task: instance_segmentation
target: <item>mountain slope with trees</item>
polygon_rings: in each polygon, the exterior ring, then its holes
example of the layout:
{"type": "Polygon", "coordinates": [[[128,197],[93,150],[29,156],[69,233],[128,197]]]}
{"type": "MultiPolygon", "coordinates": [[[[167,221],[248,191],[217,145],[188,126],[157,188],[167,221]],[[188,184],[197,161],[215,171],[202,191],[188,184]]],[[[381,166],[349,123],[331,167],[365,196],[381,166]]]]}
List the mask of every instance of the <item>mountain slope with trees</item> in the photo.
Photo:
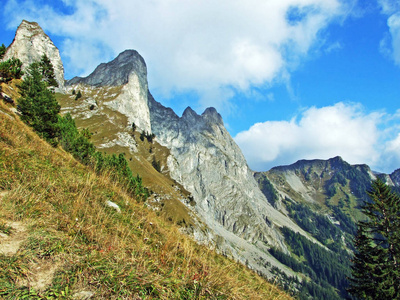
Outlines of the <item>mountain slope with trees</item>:
{"type": "MultiPolygon", "coordinates": [[[[21,117],[28,125],[34,125],[31,130],[13,111],[13,105],[0,101],[0,163],[2,168],[0,175],[0,239],[4,241],[0,246],[0,296],[5,299],[76,299],[80,297],[147,299],[290,299],[288,296],[256,274],[235,262],[193,242],[189,237],[181,233],[176,225],[143,205],[143,194],[129,188],[130,173],[123,156],[107,155],[100,159],[94,147],[90,146],[88,134],[84,131],[78,131],[70,117],[56,114],[57,105],[49,112],[58,118],[40,118],[47,107],[39,102],[52,103],[54,96],[43,79],[39,81],[37,65],[33,65],[23,81],[14,86],[21,86],[20,109],[21,117]],[[79,157],[81,147],[85,147],[90,157],[79,157]],[[22,103],[35,100],[36,108],[22,103]],[[56,122],[51,126],[42,122],[56,122]],[[31,115],[29,106],[36,112],[31,115]],[[108,169],[98,170],[105,165],[108,169]]],[[[12,89],[3,83],[2,87],[7,91],[12,89]]],[[[13,87],[15,99],[19,95],[13,87]]]]}
{"type": "Polygon", "coordinates": [[[267,172],[254,173],[261,189],[270,203],[293,219],[297,224],[320,242],[324,247],[311,242],[287,228],[281,229],[285,236],[285,240],[291,251],[290,255],[282,253],[275,248],[270,251],[275,257],[293,269],[303,273],[315,282],[319,282],[318,288],[313,287],[304,282],[300,292],[301,299],[307,299],[310,295],[316,299],[329,299],[346,298],[350,296],[347,291],[349,284],[348,278],[351,277],[353,253],[355,246],[353,242],[357,233],[357,223],[366,219],[364,207],[366,203],[370,203],[370,196],[367,192],[371,186],[371,182],[377,178],[387,181],[394,189],[398,188],[396,171],[389,175],[381,174],[374,174],[367,165],[350,165],[338,156],[328,160],[301,160],[292,165],[276,167],[267,172]]]}
{"type": "Polygon", "coordinates": [[[354,263],[352,267],[352,276],[349,292],[360,299],[400,299],[400,267],[399,263],[400,255],[400,196],[396,193],[379,178],[372,185],[371,189],[368,193],[371,201],[366,203],[362,209],[367,219],[358,222],[358,229],[355,240],[355,248],[354,263]]]}

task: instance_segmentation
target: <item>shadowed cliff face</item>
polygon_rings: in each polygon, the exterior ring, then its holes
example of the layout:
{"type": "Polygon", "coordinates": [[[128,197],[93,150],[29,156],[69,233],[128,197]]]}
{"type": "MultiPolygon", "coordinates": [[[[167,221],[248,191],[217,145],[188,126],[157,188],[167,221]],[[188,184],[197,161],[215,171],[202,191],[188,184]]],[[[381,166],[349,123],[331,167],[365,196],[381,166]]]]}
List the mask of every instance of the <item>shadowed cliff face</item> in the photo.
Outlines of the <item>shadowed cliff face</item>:
{"type": "Polygon", "coordinates": [[[149,95],[150,113],[152,128],[159,142],[170,149],[171,153],[168,162],[171,177],[182,184],[194,197],[196,205],[192,208],[209,227],[211,241],[219,236],[223,238],[219,240],[219,248],[232,254],[241,261],[247,260],[250,266],[267,274],[266,262],[277,264],[265,253],[271,245],[284,251],[288,251],[279,230],[280,226],[286,226],[297,232],[305,233],[289,218],[271,206],[258,187],[241,151],[225,128],[221,117],[214,108],[209,108],[200,116],[190,108],[186,109],[180,118],[170,109],[164,107],[149,95]]]}
{"type": "Polygon", "coordinates": [[[67,80],[67,85],[75,85],[80,83],[96,87],[103,86],[119,86],[127,84],[130,81],[129,78],[134,72],[144,82],[147,88],[147,69],[143,58],[134,50],[126,50],[121,53],[113,60],[107,63],[102,63],[88,76],[83,78],[81,77],[75,77],[68,81],[67,80]]]}
{"type": "Polygon", "coordinates": [[[62,92],[64,88],[64,70],[59,51],[49,37],[45,34],[40,26],[36,23],[23,20],[16,32],[14,40],[8,48],[3,58],[4,61],[13,57],[19,58],[23,64],[22,68],[24,70],[32,63],[36,61],[40,61],[43,54],[46,54],[54,66],[55,78],[59,86],[56,90],[62,92]]]}
{"type": "MultiPolygon", "coordinates": [[[[150,133],[152,132],[150,121],[150,115],[148,101],[148,95],[147,70],[146,65],[142,57],[134,50],[126,50],[120,54],[113,60],[107,63],[100,64],[91,74],[86,77],[75,77],[67,82],[68,91],[73,89],[78,90],[83,90],[88,87],[100,90],[112,87],[122,87],[118,94],[113,100],[106,103],[109,108],[126,116],[128,121],[126,128],[130,128],[134,122],[137,129],[150,133]]],[[[93,101],[97,101],[94,96],[93,101]]]]}

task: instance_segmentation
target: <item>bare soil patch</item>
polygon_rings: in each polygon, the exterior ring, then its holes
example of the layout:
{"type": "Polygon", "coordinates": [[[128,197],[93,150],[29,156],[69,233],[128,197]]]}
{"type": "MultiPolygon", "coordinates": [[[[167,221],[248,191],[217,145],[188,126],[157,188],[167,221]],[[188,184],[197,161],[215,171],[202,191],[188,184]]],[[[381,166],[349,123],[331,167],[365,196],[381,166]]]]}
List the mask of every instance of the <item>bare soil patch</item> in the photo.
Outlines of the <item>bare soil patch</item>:
{"type": "Polygon", "coordinates": [[[0,254],[5,254],[3,255],[10,256],[16,254],[20,247],[21,243],[27,239],[27,231],[26,227],[23,223],[19,222],[7,222],[6,225],[11,226],[11,234],[8,235],[3,233],[0,233],[0,254]]]}

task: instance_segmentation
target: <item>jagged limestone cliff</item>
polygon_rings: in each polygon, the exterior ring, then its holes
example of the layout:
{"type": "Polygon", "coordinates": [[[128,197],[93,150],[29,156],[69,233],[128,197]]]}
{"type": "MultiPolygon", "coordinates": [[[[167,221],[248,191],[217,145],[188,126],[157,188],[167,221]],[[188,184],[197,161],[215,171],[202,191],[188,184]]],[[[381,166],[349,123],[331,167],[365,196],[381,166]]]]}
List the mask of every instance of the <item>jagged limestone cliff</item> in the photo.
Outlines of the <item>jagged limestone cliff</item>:
{"type": "Polygon", "coordinates": [[[9,59],[13,57],[20,59],[23,64],[22,67],[24,71],[32,62],[40,61],[43,54],[46,54],[52,63],[55,71],[55,78],[59,86],[56,90],[59,91],[63,91],[64,87],[64,70],[63,65],[58,48],[54,44],[48,36],[44,32],[40,26],[35,22],[29,22],[24,19],[17,29],[15,37],[13,41],[6,51],[3,60],[9,59]]]}
{"type": "Polygon", "coordinates": [[[147,69],[143,58],[135,50],[127,50],[116,56],[118,57],[106,64],[101,64],[88,76],[84,78],[79,77],[75,77],[67,82],[68,90],[74,89],[78,90],[83,89],[87,86],[98,88],[105,87],[121,87],[121,89],[112,101],[108,101],[106,105],[112,110],[120,112],[128,118],[128,126],[131,126],[134,122],[138,129],[151,133],[150,115],[148,101],[148,96],[147,69]]]}
{"type": "Polygon", "coordinates": [[[271,206],[258,188],[256,183],[242,153],[225,128],[221,117],[214,108],[209,108],[200,116],[190,108],[186,109],[180,118],[172,110],[164,107],[150,97],[150,113],[153,131],[161,144],[171,149],[171,155],[168,162],[171,177],[180,182],[193,194],[196,204],[193,209],[202,217],[210,228],[217,233],[219,229],[223,238],[229,236],[225,230],[243,239],[243,242],[266,244],[271,245],[285,249],[282,239],[275,226],[287,226],[299,231],[296,225],[285,216],[271,206]]]}
{"type": "Polygon", "coordinates": [[[243,262],[265,274],[269,274],[270,265],[275,265],[293,274],[268,254],[269,247],[273,246],[288,252],[278,228],[284,225],[302,233],[307,234],[287,217],[272,207],[259,189],[240,150],[226,130],[221,117],[214,108],[208,108],[201,116],[188,107],[180,118],[170,109],[155,101],[148,90],[146,66],[143,59],[136,51],[126,50],[111,62],[99,66],[92,74],[85,78],[74,78],[67,82],[67,92],[82,90],[83,100],[64,102],[63,109],[82,119],[97,121],[94,139],[97,140],[98,132],[105,127],[118,125],[120,131],[97,143],[99,147],[111,149],[117,145],[126,149],[132,153],[136,152],[135,141],[128,130],[133,122],[139,129],[155,134],[157,142],[170,150],[166,166],[168,175],[191,193],[194,201],[189,201],[184,197],[179,198],[206,225],[207,229],[194,228],[193,232],[197,240],[211,245],[243,262]],[[88,109],[91,104],[93,109],[88,109]]]}
{"type": "Polygon", "coordinates": [[[208,108],[201,116],[188,107],[180,118],[170,109],[155,101],[148,90],[146,65],[142,57],[135,50],[126,50],[112,61],[101,65],[86,78],[74,78],[67,82],[67,91],[82,90],[84,95],[91,94],[80,107],[63,107],[63,110],[83,116],[89,120],[103,116],[97,122],[115,122],[115,114],[125,127],[108,142],[99,144],[100,147],[108,148],[118,145],[135,152],[134,141],[127,130],[134,122],[139,129],[156,134],[156,141],[170,150],[167,165],[169,175],[193,195],[194,201],[189,202],[182,198],[184,202],[207,226],[207,230],[194,230],[195,237],[200,241],[208,243],[265,274],[269,274],[270,265],[276,265],[290,273],[292,273],[268,254],[269,247],[273,246],[288,252],[278,227],[286,226],[305,235],[307,234],[286,216],[272,207],[258,188],[256,183],[242,153],[225,128],[221,116],[212,108],[208,108]],[[89,104],[94,106],[94,110],[88,111],[89,104]]]}

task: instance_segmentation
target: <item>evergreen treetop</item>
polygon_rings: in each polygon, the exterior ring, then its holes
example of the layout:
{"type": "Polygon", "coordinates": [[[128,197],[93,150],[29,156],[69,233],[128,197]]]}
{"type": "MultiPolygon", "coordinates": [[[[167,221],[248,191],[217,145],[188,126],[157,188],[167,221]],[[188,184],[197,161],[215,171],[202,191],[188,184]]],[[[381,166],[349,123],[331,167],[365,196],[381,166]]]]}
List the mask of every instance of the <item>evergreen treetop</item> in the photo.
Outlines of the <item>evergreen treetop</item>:
{"type": "Polygon", "coordinates": [[[400,269],[399,265],[400,249],[400,196],[394,193],[382,180],[378,179],[372,183],[371,189],[368,193],[371,201],[365,204],[363,211],[369,220],[359,222],[357,234],[355,240],[355,246],[356,250],[353,261],[349,292],[359,299],[400,299],[400,269]]]}
{"type": "Polygon", "coordinates": [[[41,59],[40,63],[39,63],[43,79],[44,80],[47,82],[48,86],[53,87],[57,87],[59,86],[56,80],[55,79],[54,68],[50,60],[47,56],[46,54],[43,54],[41,58],[41,59]]]}
{"type": "Polygon", "coordinates": [[[22,120],[32,127],[43,137],[50,142],[54,142],[59,130],[57,125],[58,121],[58,114],[60,111],[60,107],[52,91],[48,89],[47,82],[43,81],[42,71],[39,63],[32,63],[28,68],[26,76],[19,87],[20,89],[21,97],[18,101],[18,110],[20,111],[22,120]]]}
{"type": "Polygon", "coordinates": [[[0,47],[0,59],[2,59],[6,51],[6,48],[4,44],[3,43],[0,47]]]}
{"type": "Polygon", "coordinates": [[[0,77],[1,77],[3,81],[7,82],[13,79],[20,79],[23,74],[24,74],[22,70],[22,62],[17,58],[12,58],[5,61],[1,62],[0,63],[0,77]]]}

